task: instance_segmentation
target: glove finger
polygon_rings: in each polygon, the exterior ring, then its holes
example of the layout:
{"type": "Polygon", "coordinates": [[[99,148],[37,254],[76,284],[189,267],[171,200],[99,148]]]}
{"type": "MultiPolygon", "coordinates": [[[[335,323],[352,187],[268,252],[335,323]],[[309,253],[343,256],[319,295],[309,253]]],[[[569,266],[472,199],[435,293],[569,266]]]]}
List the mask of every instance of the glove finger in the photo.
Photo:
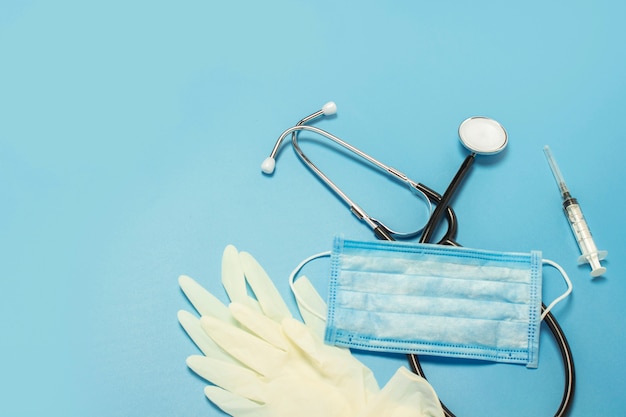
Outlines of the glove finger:
{"type": "Polygon", "coordinates": [[[267,342],[281,350],[287,351],[291,345],[284,335],[279,324],[265,316],[254,311],[243,304],[231,303],[229,309],[236,320],[248,330],[267,342]]]}
{"type": "Polygon", "coordinates": [[[227,245],[223,253],[222,260],[222,283],[231,301],[244,304],[260,312],[261,308],[257,300],[248,295],[248,290],[245,276],[238,250],[232,245],[227,245]]]}
{"type": "Polygon", "coordinates": [[[303,276],[293,283],[294,292],[300,313],[307,326],[311,328],[320,338],[324,338],[325,331],[327,306],[325,302],[315,289],[310,281],[306,276],[303,276]]]}
{"type": "Polygon", "coordinates": [[[256,402],[240,396],[231,392],[215,386],[208,386],[203,390],[208,399],[215,404],[226,413],[232,416],[242,417],[253,416],[258,416],[259,410],[263,405],[256,402]]]}
{"type": "Polygon", "coordinates": [[[394,375],[376,397],[368,404],[367,411],[359,417],[377,417],[381,415],[392,417],[412,417],[418,415],[426,417],[443,417],[444,413],[440,402],[432,386],[423,378],[411,372],[404,367],[400,367],[394,375]]]}
{"type": "Polygon", "coordinates": [[[221,360],[225,362],[238,363],[232,356],[228,354],[211,339],[202,328],[199,319],[187,311],[182,310],[178,312],[178,318],[179,322],[187,334],[201,351],[206,356],[221,360]]]}
{"type": "Polygon", "coordinates": [[[253,256],[246,252],[240,252],[239,256],[245,277],[261,307],[264,313],[269,317],[279,323],[285,318],[291,317],[291,313],[274,284],[266,272],[256,260],[253,256]]]}
{"type": "Polygon", "coordinates": [[[235,246],[231,245],[227,245],[223,252],[221,268],[221,275],[222,283],[231,301],[245,302],[248,297],[244,274],[239,258],[239,254],[235,246]]]}
{"type": "Polygon", "coordinates": [[[308,358],[318,369],[323,370],[333,366],[334,359],[332,354],[337,352],[329,352],[334,348],[324,344],[322,339],[318,337],[304,324],[292,318],[289,318],[282,321],[282,328],[285,334],[308,358]]]}
{"type": "Polygon", "coordinates": [[[183,275],[179,277],[179,285],[186,296],[200,315],[207,315],[215,317],[223,321],[229,322],[233,322],[232,317],[226,306],[194,280],[187,276],[183,275]]]}
{"type": "Polygon", "coordinates": [[[300,348],[309,361],[316,367],[318,372],[326,378],[334,382],[336,388],[342,390],[343,394],[354,404],[364,403],[373,395],[379,392],[379,388],[371,370],[352,356],[349,350],[327,345],[311,331],[308,327],[294,319],[287,319],[282,322],[283,330],[289,339],[300,348]]]}
{"type": "Polygon", "coordinates": [[[263,392],[263,384],[256,373],[249,369],[237,364],[227,363],[211,358],[199,355],[194,355],[187,358],[187,366],[200,376],[210,382],[218,386],[239,396],[262,403],[266,401],[263,392]]]}
{"type": "Polygon", "coordinates": [[[287,353],[273,346],[267,342],[239,328],[227,324],[208,316],[203,316],[200,320],[203,329],[221,348],[246,366],[258,373],[266,376],[277,370],[285,361],[287,353]]]}

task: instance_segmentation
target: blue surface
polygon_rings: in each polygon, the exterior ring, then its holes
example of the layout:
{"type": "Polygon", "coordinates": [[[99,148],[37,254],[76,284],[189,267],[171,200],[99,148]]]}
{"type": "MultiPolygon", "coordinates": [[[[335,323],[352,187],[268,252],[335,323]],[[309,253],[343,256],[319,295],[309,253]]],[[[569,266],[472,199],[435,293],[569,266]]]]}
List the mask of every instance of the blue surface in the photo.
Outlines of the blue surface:
{"type": "MultiPolygon", "coordinates": [[[[282,131],[329,100],[338,102],[339,116],[316,123],[442,193],[466,153],[456,138],[457,125],[468,116],[485,115],[499,120],[509,132],[509,147],[500,156],[480,158],[453,203],[460,222],[458,241],[468,247],[507,251],[539,250],[566,268],[575,286],[574,295],[553,310],[569,339],[576,363],[577,385],[571,416],[623,415],[626,411],[623,391],[625,327],[622,317],[626,289],[622,215],[625,141],[622,123],[626,102],[625,3],[620,1],[502,2],[318,2],[112,1],[104,2],[3,0],[0,4],[0,207],[2,370],[4,383],[0,414],[15,416],[222,416],[202,395],[203,382],[185,367],[184,359],[196,351],[176,321],[176,311],[191,308],[176,284],[179,273],[191,275],[225,300],[219,281],[221,252],[228,242],[255,255],[292,305],[285,277],[304,257],[329,248],[337,232],[355,239],[374,239],[334,195],[311,176],[287,145],[280,152],[274,177],[262,176],[259,166],[282,131]],[[579,199],[599,248],[609,250],[606,277],[590,280],[588,266],[577,267],[578,249],[560,207],[561,201],[541,148],[549,143],[573,194],[579,199]]],[[[439,396],[458,416],[551,415],[559,404],[563,375],[557,348],[543,328],[538,370],[509,365],[423,358],[424,367],[439,396]]],[[[302,146],[365,210],[397,227],[417,226],[424,217],[424,206],[399,187],[330,148],[311,135],[302,134],[302,146]]],[[[383,384],[405,360],[400,355],[358,354],[383,384]]],[[[546,268],[543,296],[549,301],[565,288],[557,272],[546,268]]],[[[328,264],[320,259],[305,270],[323,294],[328,264]]]]}

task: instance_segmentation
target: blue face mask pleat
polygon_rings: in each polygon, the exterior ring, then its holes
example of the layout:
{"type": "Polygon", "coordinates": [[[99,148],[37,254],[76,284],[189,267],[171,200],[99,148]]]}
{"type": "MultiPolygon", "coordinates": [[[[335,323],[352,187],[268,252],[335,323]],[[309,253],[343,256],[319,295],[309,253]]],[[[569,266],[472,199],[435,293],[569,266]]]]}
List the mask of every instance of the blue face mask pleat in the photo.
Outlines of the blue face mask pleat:
{"type": "Polygon", "coordinates": [[[486,360],[522,364],[532,368],[538,366],[539,332],[541,313],[541,253],[537,251],[526,253],[508,253],[426,244],[412,244],[393,242],[364,242],[348,240],[339,237],[335,239],[331,259],[331,278],[325,339],[327,343],[352,348],[377,351],[410,353],[486,360]]]}

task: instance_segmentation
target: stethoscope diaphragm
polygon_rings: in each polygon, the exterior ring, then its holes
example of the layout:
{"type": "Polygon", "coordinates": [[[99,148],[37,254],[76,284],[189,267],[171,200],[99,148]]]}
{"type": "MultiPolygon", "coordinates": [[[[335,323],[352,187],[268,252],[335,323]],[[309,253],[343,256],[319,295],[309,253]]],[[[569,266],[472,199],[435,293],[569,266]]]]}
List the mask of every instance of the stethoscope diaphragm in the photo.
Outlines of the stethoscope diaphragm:
{"type": "Polygon", "coordinates": [[[477,154],[481,154],[485,155],[498,153],[504,149],[508,142],[508,138],[507,133],[503,126],[496,121],[487,117],[477,116],[466,119],[460,124],[458,131],[459,137],[464,146],[469,150],[477,154]]]}

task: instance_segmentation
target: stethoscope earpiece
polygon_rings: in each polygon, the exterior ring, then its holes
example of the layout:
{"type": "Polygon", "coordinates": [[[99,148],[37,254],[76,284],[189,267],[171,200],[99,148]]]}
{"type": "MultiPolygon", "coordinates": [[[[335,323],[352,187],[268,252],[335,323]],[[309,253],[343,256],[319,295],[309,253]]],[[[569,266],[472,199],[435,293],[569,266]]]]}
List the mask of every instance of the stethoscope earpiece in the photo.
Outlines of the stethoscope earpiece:
{"type": "Polygon", "coordinates": [[[337,111],[337,105],[332,101],[325,103],[322,109],[323,114],[327,116],[335,114],[337,111]]]}
{"type": "Polygon", "coordinates": [[[268,175],[273,173],[275,169],[275,159],[272,157],[268,157],[262,162],[261,167],[261,169],[263,173],[268,174],[268,175]]]}

